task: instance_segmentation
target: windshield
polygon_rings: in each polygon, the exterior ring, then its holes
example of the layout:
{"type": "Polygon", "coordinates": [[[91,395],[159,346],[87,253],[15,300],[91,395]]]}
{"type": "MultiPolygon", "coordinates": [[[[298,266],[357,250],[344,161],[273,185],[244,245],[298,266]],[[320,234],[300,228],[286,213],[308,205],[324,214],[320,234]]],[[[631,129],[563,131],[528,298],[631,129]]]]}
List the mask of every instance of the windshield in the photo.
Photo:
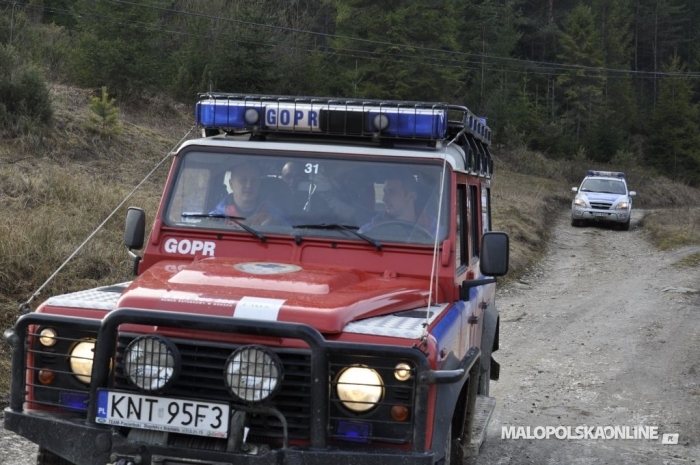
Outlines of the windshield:
{"type": "Polygon", "coordinates": [[[441,218],[438,218],[438,202],[442,164],[428,164],[361,160],[331,155],[288,156],[190,151],[182,156],[164,219],[168,225],[197,229],[224,230],[256,235],[263,240],[270,234],[281,234],[296,238],[319,237],[360,241],[379,248],[383,242],[399,242],[432,245],[436,234],[443,240],[447,230],[449,189],[446,182],[441,218]]]}
{"type": "Polygon", "coordinates": [[[587,179],[583,182],[580,190],[584,191],[616,194],[620,195],[626,193],[625,185],[622,181],[610,179],[587,179]]]}

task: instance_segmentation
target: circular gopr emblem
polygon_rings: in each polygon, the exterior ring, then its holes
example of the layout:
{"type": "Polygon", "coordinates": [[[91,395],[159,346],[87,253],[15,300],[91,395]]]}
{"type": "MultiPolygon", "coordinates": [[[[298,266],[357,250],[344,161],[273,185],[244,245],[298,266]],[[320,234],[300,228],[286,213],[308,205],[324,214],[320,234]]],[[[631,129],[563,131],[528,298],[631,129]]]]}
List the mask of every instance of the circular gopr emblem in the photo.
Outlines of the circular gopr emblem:
{"type": "Polygon", "coordinates": [[[288,273],[295,272],[302,270],[301,266],[287,264],[264,262],[249,262],[247,263],[239,263],[234,266],[235,269],[246,273],[260,275],[267,275],[288,273]]]}

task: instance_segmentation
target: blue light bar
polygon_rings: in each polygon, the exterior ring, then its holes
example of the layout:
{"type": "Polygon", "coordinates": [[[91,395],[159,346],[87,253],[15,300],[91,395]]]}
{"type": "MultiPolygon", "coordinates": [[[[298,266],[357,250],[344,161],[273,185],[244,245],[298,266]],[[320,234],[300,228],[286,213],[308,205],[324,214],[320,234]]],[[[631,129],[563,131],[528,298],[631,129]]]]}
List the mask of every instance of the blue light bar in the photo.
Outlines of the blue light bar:
{"type": "Polygon", "coordinates": [[[383,115],[388,119],[385,129],[381,129],[381,133],[401,137],[411,137],[440,139],[445,137],[447,128],[447,109],[397,109],[371,108],[368,112],[368,116],[367,121],[370,125],[368,132],[377,132],[374,122],[376,117],[383,115]]]}
{"type": "Polygon", "coordinates": [[[601,171],[595,170],[587,170],[587,175],[590,176],[612,177],[615,178],[625,178],[625,176],[624,172],[601,171]]]}
{"type": "Polygon", "coordinates": [[[206,94],[195,106],[195,118],[197,123],[205,127],[230,129],[317,133],[365,136],[369,137],[378,135],[388,137],[426,139],[443,139],[447,136],[448,122],[448,105],[438,104],[371,101],[367,102],[349,101],[342,103],[334,99],[318,99],[308,98],[297,101],[282,97],[277,98],[261,96],[215,95],[206,94]]]}

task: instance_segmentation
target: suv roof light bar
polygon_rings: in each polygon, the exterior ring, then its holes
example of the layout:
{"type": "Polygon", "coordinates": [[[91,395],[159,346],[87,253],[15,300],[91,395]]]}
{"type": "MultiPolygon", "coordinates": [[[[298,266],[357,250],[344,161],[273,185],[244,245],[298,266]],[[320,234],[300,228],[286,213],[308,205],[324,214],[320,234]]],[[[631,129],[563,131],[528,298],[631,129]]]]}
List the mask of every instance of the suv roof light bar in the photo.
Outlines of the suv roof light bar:
{"type": "Polygon", "coordinates": [[[625,178],[625,176],[624,172],[605,171],[593,170],[587,170],[587,175],[590,176],[610,177],[617,178],[625,178]]]}
{"type": "Polygon", "coordinates": [[[385,138],[427,140],[445,140],[452,128],[464,129],[487,146],[491,144],[491,131],[486,124],[485,118],[478,118],[467,107],[435,102],[424,102],[381,100],[366,100],[312,97],[300,97],[219,93],[205,93],[200,95],[195,107],[195,119],[198,124],[207,129],[218,129],[226,131],[280,132],[340,136],[378,137],[385,138]],[[449,120],[449,112],[459,115],[459,120],[449,120]]]}

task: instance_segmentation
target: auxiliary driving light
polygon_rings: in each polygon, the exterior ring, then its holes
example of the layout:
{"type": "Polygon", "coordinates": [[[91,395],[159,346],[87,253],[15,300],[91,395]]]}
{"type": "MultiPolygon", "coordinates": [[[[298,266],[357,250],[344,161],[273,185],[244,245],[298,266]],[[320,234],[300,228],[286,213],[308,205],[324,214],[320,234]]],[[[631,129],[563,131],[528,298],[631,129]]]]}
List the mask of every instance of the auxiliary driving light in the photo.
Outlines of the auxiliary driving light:
{"type": "Polygon", "coordinates": [[[151,392],[162,390],[174,383],[177,377],[180,364],[180,354],[176,346],[170,341],[158,336],[148,335],[134,339],[127,347],[124,353],[123,369],[125,374],[132,383],[142,390],[151,392]]]}
{"type": "Polygon", "coordinates": [[[51,347],[55,345],[57,341],[56,336],[57,338],[57,332],[52,328],[45,328],[40,331],[40,336],[39,340],[42,345],[46,347],[51,347]]]}
{"type": "Polygon", "coordinates": [[[253,403],[264,401],[269,398],[280,388],[283,377],[282,363],[275,353],[261,346],[244,346],[233,352],[227,361],[224,372],[225,382],[233,396],[244,402],[253,403]]]}
{"type": "MultiPolygon", "coordinates": [[[[85,339],[77,343],[70,352],[70,367],[78,380],[84,384],[89,385],[91,381],[91,375],[94,355],[95,341],[93,340],[85,339]]],[[[43,334],[45,330],[41,332],[43,334]]]]}
{"type": "Polygon", "coordinates": [[[370,368],[358,365],[346,368],[340,374],[337,379],[337,394],[343,405],[350,410],[359,413],[368,411],[375,407],[378,402],[382,399],[384,392],[384,386],[383,381],[378,372],[370,368]]]}
{"type": "Polygon", "coordinates": [[[400,362],[402,363],[397,364],[394,370],[394,375],[397,380],[402,381],[407,381],[411,376],[412,371],[410,366],[404,362],[400,362]]]}

